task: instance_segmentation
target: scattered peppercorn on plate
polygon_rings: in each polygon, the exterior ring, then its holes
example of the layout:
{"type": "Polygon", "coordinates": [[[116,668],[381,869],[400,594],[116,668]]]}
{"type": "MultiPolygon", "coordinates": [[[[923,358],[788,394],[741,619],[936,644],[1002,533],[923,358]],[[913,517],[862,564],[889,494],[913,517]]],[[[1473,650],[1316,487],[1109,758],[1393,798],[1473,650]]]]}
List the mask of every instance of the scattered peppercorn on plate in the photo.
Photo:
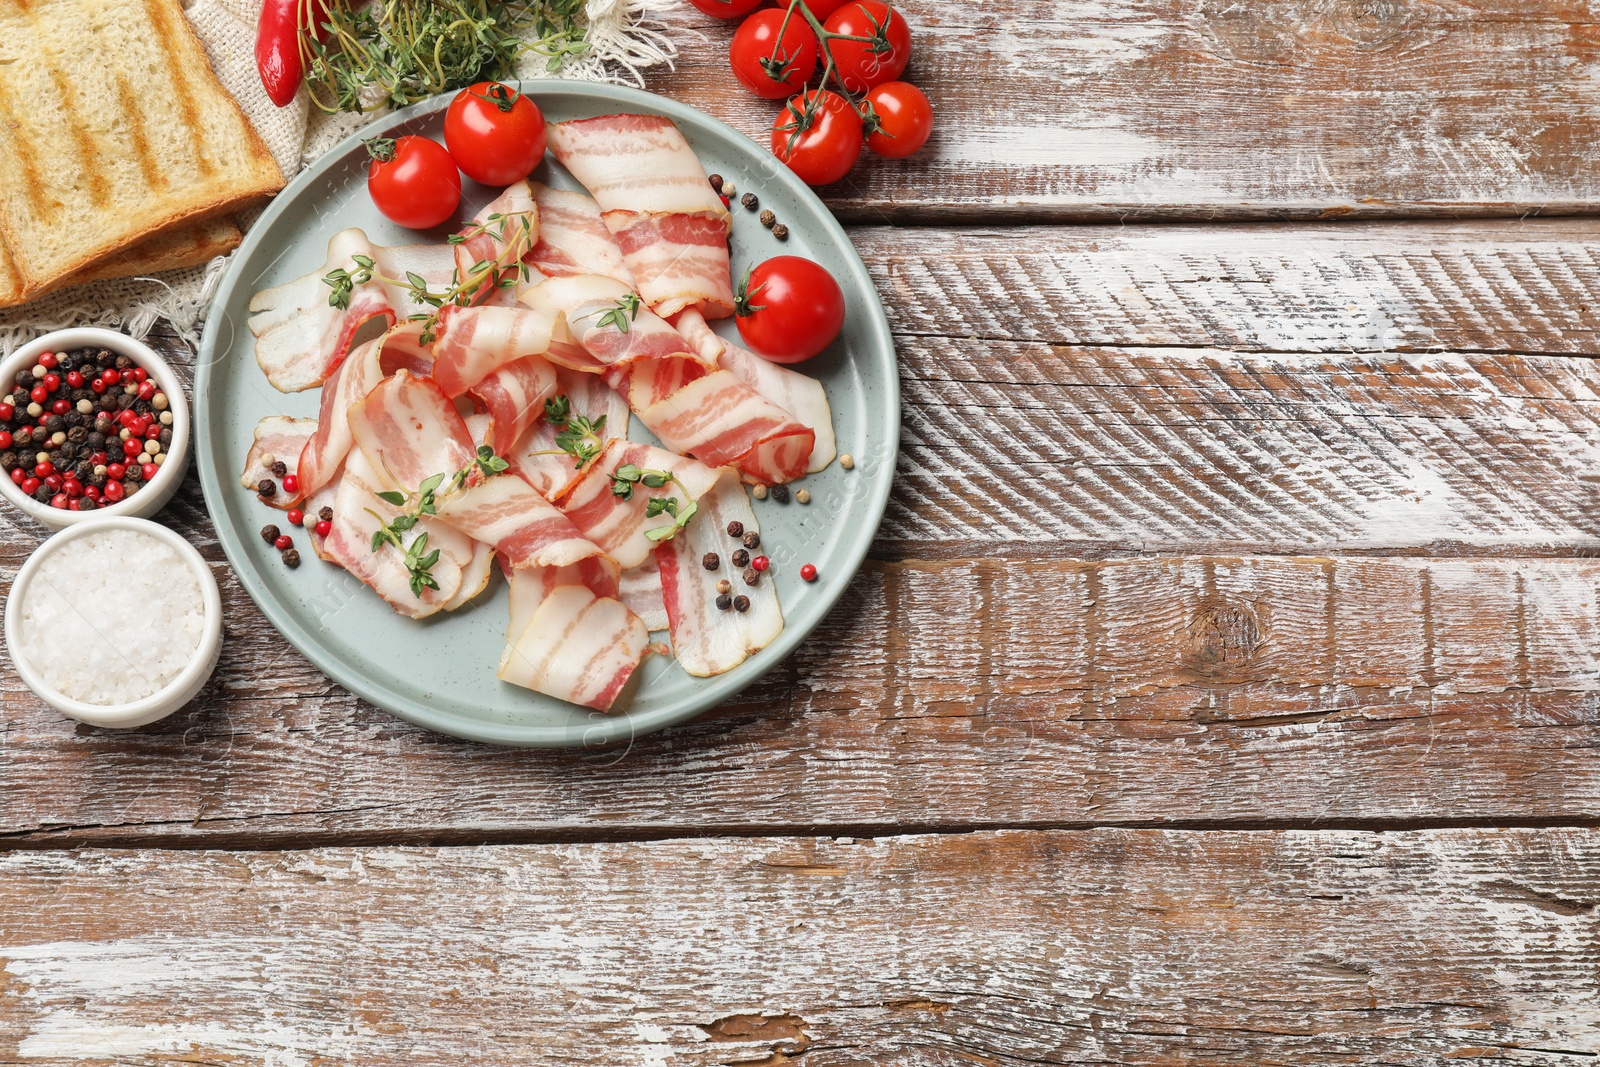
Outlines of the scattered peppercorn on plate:
{"type": "MultiPolygon", "coordinates": [[[[462,179],[460,208],[437,229],[419,232],[392,223],[368,195],[369,149],[353,137],[301,174],[253,227],[224,279],[206,326],[195,383],[194,458],[221,543],[243,586],[285,637],[324,673],[362,698],[427,728],[486,743],[543,747],[609,745],[686,720],[734,696],[792,653],[838,602],[864,559],[887,506],[900,433],[899,381],[883,305],[847,236],[816,196],[760,146],[704,114],[659,96],[623,87],[550,81],[519,86],[548,121],[551,152],[525,181],[494,188],[462,179]],[[746,349],[756,315],[790,349],[764,358],[746,349]],[[833,343],[807,360],[803,327],[826,343],[837,310],[844,320],[833,343]]],[[[446,142],[449,96],[390,115],[362,133],[405,148],[408,135],[446,142]]]]}

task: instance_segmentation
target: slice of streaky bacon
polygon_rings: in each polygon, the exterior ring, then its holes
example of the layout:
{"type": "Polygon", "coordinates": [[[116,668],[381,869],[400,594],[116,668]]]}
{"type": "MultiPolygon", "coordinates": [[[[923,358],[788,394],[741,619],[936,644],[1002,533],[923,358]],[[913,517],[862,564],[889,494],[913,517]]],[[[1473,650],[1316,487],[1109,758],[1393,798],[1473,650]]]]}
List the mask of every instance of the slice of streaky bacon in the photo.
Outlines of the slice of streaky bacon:
{"type": "Polygon", "coordinates": [[[496,370],[523,357],[548,355],[557,321],[555,314],[523,307],[482,306],[478,307],[447,306],[441,310],[432,349],[434,359],[432,377],[448,397],[454,398],[467,392],[496,370]]]}
{"type": "Polygon", "coordinates": [[[362,326],[374,319],[383,319],[386,325],[434,310],[427,305],[414,302],[407,287],[374,279],[353,288],[346,308],[335,308],[328,303],[333,290],[324,279],[334,269],[359,270],[355,255],[372,259],[377,273],[390,278],[405,278],[409,272],[421,276],[433,290],[448,288],[455,268],[453,249],[448,245],[375,246],[358,227],[339,232],[329,239],[327,261],[314,271],[282,285],[256,293],[250,303],[249,329],[256,336],[255,355],[272,386],[286,393],[318,387],[344,360],[362,326]]]}
{"type": "Polygon", "coordinates": [[[732,472],[725,472],[712,490],[700,498],[699,509],[684,530],[655,549],[674,654],[686,673],[702,678],[727,672],[774,640],[785,625],[772,580],[768,577],[755,586],[738,585],[738,592],[751,600],[745,613],[715,608],[716,584],[722,573],[705,570],[700,561],[706,552],[725,552],[729,543],[724,532],[729,522],[737,520],[748,530],[757,530],[757,522],[743,486],[732,472]]]}
{"type": "MultiPolygon", "coordinates": [[[[291,469],[296,469],[303,449],[318,431],[318,420],[278,416],[269,416],[258,422],[240,481],[248,489],[255,490],[263,479],[269,479],[277,486],[277,477],[270,468],[274,462],[281,462],[291,469]]],[[[260,498],[269,506],[291,508],[299,496],[276,491],[272,496],[260,498]]]]}
{"type": "Polygon", "coordinates": [[[648,630],[653,633],[668,630],[669,620],[665,609],[659,564],[653,552],[640,566],[622,572],[619,599],[644,622],[648,630]]]}
{"type": "MultiPolygon", "coordinates": [[[[570,484],[580,474],[576,459],[562,451],[557,444],[558,429],[541,417],[531,425],[530,429],[510,452],[501,454],[510,461],[512,471],[547,499],[558,500],[570,484]]],[[[630,414],[627,401],[599,376],[557,367],[557,394],[567,396],[571,415],[584,417],[601,426],[605,439],[627,437],[630,414]]]]}
{"type": "Polygon", "coordinates": [[[575,275],[547,280],[524,291],[519,299],[524,306],[555,317],[557,321],[548,358],[575,371],[596,371],[630,366],[645,360],[683,359],[707,366],[707,361],[667,322],[639,303],[628,304],[638,299],[627,284],[602,275],[575,275]]]}
{"type": "Polygon", "coordinates": [[[497,675],[502,680],[560,699],[602,711],[611,711],[649,650],[649,634],[643,622],[616,599],[599,597],[583,584],[558,585],[539,601],[521,632],[508,640],[497,675]]]}
{"type": "MultiPolygon", "coordinates": [[[[524,179],[506,187],[502,193],[477,213],[471,223],[460,231],[457,243],[453,244],[458,280],[470,279],[479,264],[500,262],[503,266],[497,273],[497,279],[513,277],[520,263],[539,240],[540,218],[529,183],[524,179]]],[[[482,286],[475,295],[480,300],[494,291],[494,286],[482,286]]]]}
{"type": "Polygon", "coordinates": [[[640,114],[617,114],[548,125],[547,133],[550,150],[597,201],[602,211],[623,210],[668,214],[701,214],[728,219],[729,211],[710,186],[703,166],[678,129],[668,118],[640,114]]]}
{"type": "Polygon", "coordinates": [[[473,463],[476,453],[471,434],[456,407],[432,379],[414,377],[403,368],[379,384],[350,408],[347,415],[355,445],[374,469],[385,489],[415,492],[426,479],[441,473],[448,477],[473,463]]]}
{"type": "Polygon", "coordinates": [[[618,567],[566,515],[519,478],[499,475],[441,497],[438,503],[438,518],[473,538],[493,545],[503,564],[513,570],[525,568],[564,567],[598,557],[605,560],[611,575],[607,588],[615,589],[618,567]]]}
{"type": "Polygon", "coordinates": [[[334,474],[342,464],[354,440],[348,418],[348,410],[388,376],[403,368],[416,375],[432,366],[420,342],[421,324],[408,322],[394,327],[384,335],[357,347],[323,385],[317,430],[300,455],[297,472],[301,496],[310,496],[332,481],[334,474]]]}
{"type": "Polygon", "coordinates": [[[532,424],[542,417],[545,401],[556,394],[559,387],[554,367],[540,356],[526,356],[503,366],[485,377],[472,387],[470,393],[487,411],[490,420],[486,441],[500,457],[510,457],[532,424]]]}
{"type": "Polygon", "coordinates": [[[732,283],[728,241],[729,223],[727,217],[701,214],[663,214],[625,210],[605,211],[603,221],[613,233],[643,298],[659,315],[669,318],[690,307],[710,318],[726,318],[734,313],[735,299],[732,283]]]}
{"type": "Polygon", "coordinates": [[[322,547],[331,559],[374,590],[400,614],[420,619],[441,611],[455,600],[463,585],[463,568],[470,566],[476,551],[471,537],[434,518],[424,517],[402,535],[406,547],[426,533],[428,550],[440,550],[440,557],[430,569],[438,590],[424,588],[419,596],[412,592],[403,552],[388,543],[372,548],[373,534],[407,509],[393,506],[376,495],[387,488],[360,450],[351,450],[338,483],[331,530],[322,547]]]}
{"type": "Polygon", "coordinates": [[[592,198],[581,193],[554,189],[542,184],[534,184],[532,189],[540,220],[539,240],[524,260],[542,274],[551,277],[591,274],[607,276],[622,282],[630,290],[635,289],[635,281],[624,261],[622,252],[603,220],[599,206],[592,198]]]}
{"type": "Polygon", "coordinates": [[[646,515],[649,498],[676,498],[680,509],[698,500],[716,484],[721,473],[695,460],[654,446],[613,439],[598,458],[590,462],[557,503],[579,529],[626,569],[641,565],[655,545],[646,532],[672,524],[671,515],[646,515]],[[655,490],[638,483],[628,501],[613,493],[613,479],[617,469],[630,464],[645,470],[670,471],[678,480],[655,490]]]}
{"type": "Polygon", "coordinates": [[[717,335],[696,310],[688,309],[673,319],[673,324],[702,357],[714,361],[743,381],[763,397],[789,413],[799,423],[815,431],[815,442],[807,463],[807,473],[817,473],[831,464],[838,452],[831,410],[822,384],[814,378],[761,357],[717,335]]]}
{"type": "Polygon", "coordinates": [[[750,481],[770,484],[786,483],[804,475],[815,443],[815,432],[760,395],[729,371],[719,370],[695,380],[650,407],[638,412],[641,422],[670,449],[691,454],[708,466],[734,466],[750,481]]]}

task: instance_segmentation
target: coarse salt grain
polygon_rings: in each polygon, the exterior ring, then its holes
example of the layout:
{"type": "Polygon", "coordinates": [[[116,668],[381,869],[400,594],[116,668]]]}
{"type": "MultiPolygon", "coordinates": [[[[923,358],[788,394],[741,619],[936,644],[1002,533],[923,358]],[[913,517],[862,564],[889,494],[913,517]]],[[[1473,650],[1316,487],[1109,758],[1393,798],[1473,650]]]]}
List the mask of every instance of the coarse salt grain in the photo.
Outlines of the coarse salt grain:
{"type": "Polygon", "coordinates": [[[80,702],[105,706],[128,704],[153,695],[175,680],[197,653],[204,626],[204,601],[199,581],[188,563],[160,538],[134,530],[113,529],[84,534],[46,556],[26,588],[18,628],[20,652],[52,689],[80,702]]]}

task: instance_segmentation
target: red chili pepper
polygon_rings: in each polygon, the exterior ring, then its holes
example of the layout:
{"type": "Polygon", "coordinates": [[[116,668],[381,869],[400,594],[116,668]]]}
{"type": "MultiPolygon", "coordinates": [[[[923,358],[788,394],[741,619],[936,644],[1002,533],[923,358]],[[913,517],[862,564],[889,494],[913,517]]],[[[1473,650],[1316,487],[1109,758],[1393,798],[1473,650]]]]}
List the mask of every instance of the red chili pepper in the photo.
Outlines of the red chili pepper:
{"type": "Polygon", "coordinates": [[[268,96],[279,107],[289,105],[305,76],[299,36],[304,19],[309,18],[313,35],[319,40],[325,39],[328,0],[266,0],[261,9],[256,46],[256,58],[259,74],[268,96]]]}

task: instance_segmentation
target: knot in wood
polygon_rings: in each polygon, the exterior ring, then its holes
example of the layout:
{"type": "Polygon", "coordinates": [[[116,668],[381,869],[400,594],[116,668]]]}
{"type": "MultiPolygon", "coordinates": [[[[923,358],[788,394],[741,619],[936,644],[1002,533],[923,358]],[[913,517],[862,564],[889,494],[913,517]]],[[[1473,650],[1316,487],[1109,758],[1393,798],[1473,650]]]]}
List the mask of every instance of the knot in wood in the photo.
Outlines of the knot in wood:
{"type": "Polygon", "coordinates": [[[1221,666],[1238,667],[1247,662],[1263,641],[1263,629],[1257,613],[1250,605],[1237,602],[1215,602],[1202,608],[1190,626],[1191,649],[1197,666],[1203,669],[1221,666]]]}

